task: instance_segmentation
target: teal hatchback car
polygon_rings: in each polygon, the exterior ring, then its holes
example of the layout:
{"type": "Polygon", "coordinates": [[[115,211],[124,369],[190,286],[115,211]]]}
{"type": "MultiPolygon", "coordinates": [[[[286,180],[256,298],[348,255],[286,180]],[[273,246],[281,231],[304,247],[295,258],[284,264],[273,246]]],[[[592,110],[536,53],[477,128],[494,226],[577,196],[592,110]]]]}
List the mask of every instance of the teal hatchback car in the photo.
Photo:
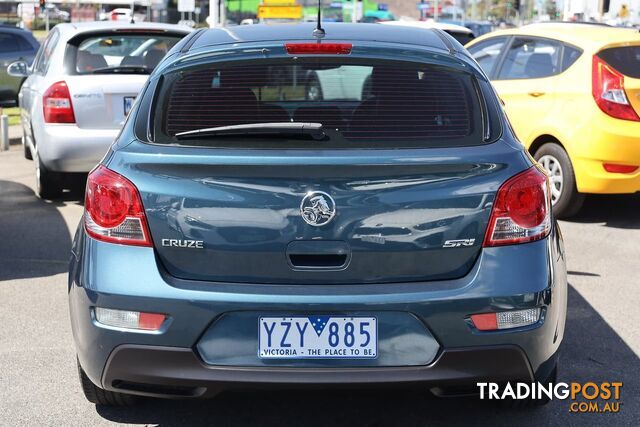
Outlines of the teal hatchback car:
{"type": "Polygon", "coordinates": [[[75,236],[69,279],[69,301],[81,382],[87,399],[98,404],[130,404],[136,396],[191,398],[212,396],[224,389],[266,386],[389,384],[421,387],[442,396],[476,391],[478,381],[554,381],[566,317],[567,285],[563,242],[551,210],[548,179],[515,138],[486,75],[460,44],[442,31],[364,24],[326,24],[324,35],[310,24],[287,26],[246,26],[196,31],[179,42],[156,68],[134,105],[119,137],[88,178],[84,216],[75,236]],[[323,96],[310,96],[309,76],[322,81],[323,96]]]}

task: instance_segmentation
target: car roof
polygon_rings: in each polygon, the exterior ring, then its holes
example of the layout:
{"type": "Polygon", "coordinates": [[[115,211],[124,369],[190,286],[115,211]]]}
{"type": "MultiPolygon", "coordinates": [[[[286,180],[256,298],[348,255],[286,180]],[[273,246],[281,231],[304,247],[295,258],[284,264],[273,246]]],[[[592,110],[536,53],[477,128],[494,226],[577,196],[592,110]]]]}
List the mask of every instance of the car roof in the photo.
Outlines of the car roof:
{"type": "Polygon", "coordinates": [[[26,33],[31,34],[31,32],[21,28],[11,25],[5,24],[1,24],[0,22],[0,31],[5,32],[14,32],[22,34],[26,33]]]}
{"type": "Polygon", "coordinates": [[[485,35],[474,40],[469,44],[475,44],[487,38],[502,35],[522,35],[542,37],[559,40],[580,47],[598,50],[605,46],[615,44],[636,41],[640,43],[640,33],[637,29],[616,27],[605,25],[596,25],[585,23],[554,22],[556,23],[539,23],[526,25],[521,27],[496,31],[485,35]]]}
{"type": "Polygon", "coordinates": [[[147,22],[137,22],[133,23],[120,21],[94,21],[90,22],[64,23],[54,26],[64,33],[70,33],[74,35],[82,33],[103,30],[117,30],[126,29],[138,30],[151,29],[183,32],[186,34],[192,31],[192,29],[188,27],[179,25],[147,22]]]}
{"type": "MultiPolygon", "coordinates": [[[[423,28],[361,23],[323,23],[323,27],[326,33],[322,40],[381,42],[414,45],[426,48],[449,50],[442,37],[434,30],[427,31],[423,28]]],[[[190,49],[194,50],[216,45],[239,43],[254,43],[270,41],[317,40],[311,35],[316,27],[316,23],[296,23],[294,24],[267,24],[245,25],[223,28],[216,28],[207,30],[194,41],[190,49]]]]}

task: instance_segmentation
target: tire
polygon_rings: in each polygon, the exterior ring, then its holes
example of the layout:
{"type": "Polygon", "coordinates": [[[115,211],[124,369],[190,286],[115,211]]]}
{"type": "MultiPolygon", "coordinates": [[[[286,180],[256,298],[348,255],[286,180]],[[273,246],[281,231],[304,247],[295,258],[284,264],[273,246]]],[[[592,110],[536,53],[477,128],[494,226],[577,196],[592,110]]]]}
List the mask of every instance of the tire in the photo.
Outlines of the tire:
{"type": "Polygon", "coordinates": [[[312,75],[307,81],[305,88],[305,99],[308,101],[319,101],[323,100],[323,96],[322,87],[316,75],[312,75]]]}
{"type": "Polygon", "coordinates": [[[542,166],[550,176],[550,184],[551,182],[553,212],[556,218],[568,218],[573,216],[578,213],[583,204],[585,196],[577,191],[575,175],[574,170],[569,157],[565,150],[557,143],[550,142],[544,144],[535,152],[534,157],[542,166]]]}
{"type": "Polygon", "coordinates": [[[105,390],[95,385],[88,377],[78,362],[77,363],[78,371],[81,387],[85,397],[88,401],[97,405],[106,406],[132,406],[138,400],[136,396],[105,390]]]}
{"type": "Polygon", "coordinates": [[[37,155],[35,160],[36,168],[35,172],[36,182],[36,193],[41,199],[52,200],[60,197],[62,193],[61,178],[59,175],[46,169],[37,155]]]}
{"type": "Polygon", "coordinates": [[[28,160],[33,160],[33,157],[30,149],[26,143],[26,142],[23,136],[22,146],[23,145],[24,154],[24,158],[28,160]]]}
{"type": "Polygon", "coordinates": [[[33,156],[31,150],[28,145],[27,142],[26,134],[23,126],[23,133],[21,141],[22,143],[24,154],[25,159],[29,160],[33,160],[33,156]]]}

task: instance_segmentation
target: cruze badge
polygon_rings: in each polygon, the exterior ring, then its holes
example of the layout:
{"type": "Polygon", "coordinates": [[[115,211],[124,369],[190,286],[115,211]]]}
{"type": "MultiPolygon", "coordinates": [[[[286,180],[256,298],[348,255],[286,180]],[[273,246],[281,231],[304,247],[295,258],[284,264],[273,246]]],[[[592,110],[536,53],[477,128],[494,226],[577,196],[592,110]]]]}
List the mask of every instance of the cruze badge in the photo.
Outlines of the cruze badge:
{"type": "Polygon", "coordinates": [[[325,225],[331,221],[335,215],[335,202],[329,194],[319,191],[314,191],[306,194],[301,203],[300,210],[302,217],[306,223],[312,226],[321,226],[325,225]]]}
{"type": "Polygon", "coordinates": [[[202,249],[204,248],[204,242],[199,240],[190,240],[168,239],[162,239],[161,243],[163,247],[189,248],[202,249]]]}

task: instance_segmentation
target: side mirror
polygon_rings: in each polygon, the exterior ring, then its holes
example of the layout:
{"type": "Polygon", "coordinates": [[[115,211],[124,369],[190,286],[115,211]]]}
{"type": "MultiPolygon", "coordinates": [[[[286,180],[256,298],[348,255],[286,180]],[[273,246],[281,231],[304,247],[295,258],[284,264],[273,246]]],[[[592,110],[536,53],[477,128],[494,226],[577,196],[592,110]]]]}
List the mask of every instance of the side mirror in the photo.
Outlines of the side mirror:
{"type": "Polygon", "coordinates": [[[30,72],[28,64],[24,61],[17,61],[12,63],[7,67],[7,71],[8,75],[21,78],[25,78],[29,76],[30,72]]]}

